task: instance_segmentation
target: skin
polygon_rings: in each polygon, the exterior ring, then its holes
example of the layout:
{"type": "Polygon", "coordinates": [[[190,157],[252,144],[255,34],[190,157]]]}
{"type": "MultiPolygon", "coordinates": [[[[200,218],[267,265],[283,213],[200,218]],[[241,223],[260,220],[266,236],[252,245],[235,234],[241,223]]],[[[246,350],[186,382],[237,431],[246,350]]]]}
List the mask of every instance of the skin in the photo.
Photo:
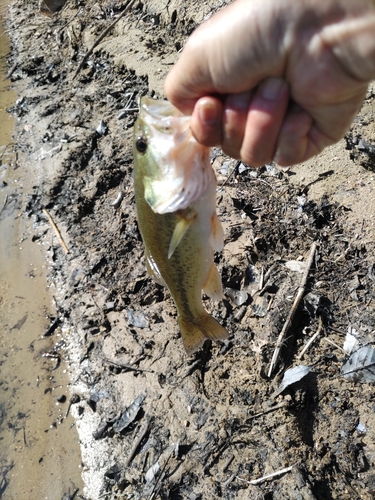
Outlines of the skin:
{"type": "Polygon", "coordinates": [[[191,127],[196,140],[207,146],[221,145],[224,152],[255,167],[273,161],[284,167],[303,162],[342,138],[360,107],[369,83],[375,76],[375,0],[237,0],[202,24],[190,37],[178,61],[166,78],[165,92],[168,99],[185,114],[192,114],[191,127]]]}

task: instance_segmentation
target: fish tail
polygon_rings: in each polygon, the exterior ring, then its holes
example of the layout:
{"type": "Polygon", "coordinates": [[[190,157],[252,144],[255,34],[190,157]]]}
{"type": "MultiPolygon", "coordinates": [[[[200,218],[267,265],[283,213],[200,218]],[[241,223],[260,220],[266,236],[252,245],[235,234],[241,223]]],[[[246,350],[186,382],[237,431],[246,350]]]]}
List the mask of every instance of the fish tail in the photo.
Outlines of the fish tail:
{"type": "Polygon", "coordinates": [[[216,340],[224,340],[228,338],[229,334],[227,330],[215,319],[205,311],[198,317],[193,320],[179,317],[179,322],[182,338],[187,354],[190,355],[199,349],[207,339],[216,340]]]}

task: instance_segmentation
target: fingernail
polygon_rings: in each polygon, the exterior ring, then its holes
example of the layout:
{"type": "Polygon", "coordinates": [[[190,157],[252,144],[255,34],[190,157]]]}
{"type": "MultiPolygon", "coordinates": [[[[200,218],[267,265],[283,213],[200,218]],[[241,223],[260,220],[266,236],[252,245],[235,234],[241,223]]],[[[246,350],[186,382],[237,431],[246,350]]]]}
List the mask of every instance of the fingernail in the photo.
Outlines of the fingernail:
{"type": "Polygon", "coordinates": [[[273,158],[273,162],[277,165],[277,167],[283,170],[289,170],[293,163],[289,163],[288,161],[285,161],[285,154],[282,153],[280,148],[277,148],[273,158]]]}
{"type": "Polygon", "coordinates": [[[206,125],[212,126],[218,122],[220,117],[220,113],[216,104],[210,100],[204,100],[199,103],[198,107],[198,111],[199,117],[202,123],[206,125]]]}
{"type": "Polygon", "coordinates": [[[274,163],[278,166],[279,166],[279,162],[283,159],[282,158],[281,152],[279,148],[277,148],[274,155],[273,160],[274,163]]]}
{"type": "Polygon", "coordinates": [[[260,92],[263,98],[271,101],[279,99],[281,95],[282,95],[286,88],[286,83],[283,79],[274,77],[276,78],[269,78],[263,82],[260,86],[260,92]]]}

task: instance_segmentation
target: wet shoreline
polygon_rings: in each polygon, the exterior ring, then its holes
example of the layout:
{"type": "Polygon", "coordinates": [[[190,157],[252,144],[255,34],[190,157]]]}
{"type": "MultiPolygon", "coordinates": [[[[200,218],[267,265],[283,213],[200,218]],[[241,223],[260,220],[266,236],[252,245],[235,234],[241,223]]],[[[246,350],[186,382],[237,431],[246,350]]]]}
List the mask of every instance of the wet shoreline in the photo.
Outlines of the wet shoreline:
{"type": "MultiPolygon", "coordinates": [[[[48,284],[45,255],[49,245],[34,238],[36,219],[27,214],[26,205],[35,182],[27,168],[27,164],[15,141],[11,137],[16,122],[4,110],[13,105],[17,97],[17,84],[13,90],[8,90],[10,80],[1,82],[1,104],[2,110],[0,184],[0,229],[2,237],[0,243],[0,355],[1,373],[0,396],[0,427],[1,453],[0,498],[46,498],[59,500],[65,495],[77,488],[82,489],[80,465],[81,461],[77,435],[71,417],[65,418],[69,398],[69,383],[64,360],[55,371],[56,359],[46,357],[50,353],[58,352],[63,347],[61,333],[57,330],[53,337],[43,336],[56,313],[51,302],[53,290],[48,284]]],[[[6,58],[9,48],[4,34],[0,37],[3,54],[2,75],[8,73],[6,58]]],[[[2,11],[6,14],[6,4],[2,11]]]]}

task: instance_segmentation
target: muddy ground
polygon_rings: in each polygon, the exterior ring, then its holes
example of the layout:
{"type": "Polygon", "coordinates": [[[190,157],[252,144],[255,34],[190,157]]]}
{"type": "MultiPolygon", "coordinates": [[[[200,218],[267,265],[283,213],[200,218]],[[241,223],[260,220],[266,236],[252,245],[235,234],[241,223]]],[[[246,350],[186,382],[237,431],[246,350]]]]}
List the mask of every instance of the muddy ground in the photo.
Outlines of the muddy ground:
{"type": "Polygon", "coordinates": [[[85,489],[76,493],[76,498],[135,499],[372,499],[375,495],[375,397],[372,385],[359,376],[354,381],[343,376],[342,369],[349,356],[342,348],[348,331],[363,345],[372,346],[375,329],[374,264],[375,86],[370,89],[362,111],[344,140],[313,160],[285,172],[269,166],[256,171],[213,150],[212,159],[219,179],[218,211],[225,230],[225,249],[216,259],[226,293],[220,304],[204,299],[205,307],[230,330],[228,342],[208,344],[197,354],[187,358],[179,336],[175,307],[167,291],[152,281],[146,272],[143,248],[135,217],[132,172],[131,136],[140,95],[163,96],[163,80],[193,28],[226,2],[214,1],[155,0],[136,3],[95,48],[79,70],[80,63],[90,47],[122,11],[127,2],[72,0],[51,17],[45,5],[41,15],[37,1],[13,0],[8,25],[12,43],[12,79],[20,97],[11,111],[18,118],[17,135],[18,161],[36,180],[23,214],[34,219],[33,241],[52,241],[46,256],[50,266],[50,278],[58,291],[54,298],[67,346],[59,351],[69,363],[74,397],[72,408],[80,438],[85,489]],[[277,339],[290,311],[303,275],[285,265],[290,261],[306,262],[315,241],[318,245],[309,270],[304,296],[284,339],[280,357],[272,376],[267,375],[277,339]],[[312,367],[307,376],[281,390],[280,384],[286,369],[300,365],[312,367]],[[48,210],[70,252],[66,253],[42,210],[48,210]],[[319,333],[301,358],[301,351],[319,328],[319,333]],[[253,481],[288,467],[270,480],[253,481]]]}

